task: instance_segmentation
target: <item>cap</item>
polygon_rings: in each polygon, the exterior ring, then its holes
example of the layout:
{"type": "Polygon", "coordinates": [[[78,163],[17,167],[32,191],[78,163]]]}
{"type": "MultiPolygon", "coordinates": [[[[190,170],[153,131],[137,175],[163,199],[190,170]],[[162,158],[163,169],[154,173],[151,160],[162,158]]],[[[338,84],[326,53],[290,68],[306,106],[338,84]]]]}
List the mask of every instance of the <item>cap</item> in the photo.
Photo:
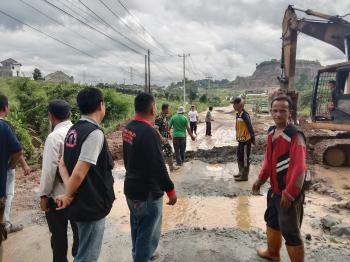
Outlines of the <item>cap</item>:
{"type": "Polygon", "coordinates": [[[182,106],[181,105],[178,109],[177,113],[180,113],[181,114],[186,112],[184,107],[182,106]]]}

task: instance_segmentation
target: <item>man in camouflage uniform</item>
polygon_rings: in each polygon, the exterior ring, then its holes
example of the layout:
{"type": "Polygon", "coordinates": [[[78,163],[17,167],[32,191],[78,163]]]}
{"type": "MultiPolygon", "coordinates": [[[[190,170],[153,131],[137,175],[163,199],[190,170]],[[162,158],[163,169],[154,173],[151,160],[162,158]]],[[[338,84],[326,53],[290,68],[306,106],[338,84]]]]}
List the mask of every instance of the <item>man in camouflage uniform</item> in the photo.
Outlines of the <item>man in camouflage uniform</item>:
{"type": "Polygon", "coordinates": [[[166,162],[169,166],[170,171],[174,171],[176,169],[173,164],[173,153],[172,148],[169,142],[172,139],[170,130],[169,129],[168,120],[167,116],[169,113],[170,108],[169,104],[164,103],[162,106],[162,112],[156,117],[155,121],[155,125],[159,132],[161,138],[163,151],[166,162]]]}

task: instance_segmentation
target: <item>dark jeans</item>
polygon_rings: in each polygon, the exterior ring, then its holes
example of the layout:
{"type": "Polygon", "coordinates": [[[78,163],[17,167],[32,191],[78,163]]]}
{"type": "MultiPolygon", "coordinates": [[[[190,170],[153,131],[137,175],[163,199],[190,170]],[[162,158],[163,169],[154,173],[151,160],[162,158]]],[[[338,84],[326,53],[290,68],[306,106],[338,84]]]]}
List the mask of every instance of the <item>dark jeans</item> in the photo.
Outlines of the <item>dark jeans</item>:
{"type": "Polygon", "coordinates": [[[148,198],[144,201],[138,200],[132,200],[127,197],[127,202],[130,212],[131,238],[132,236],[132,254],[134,262],[149,262],[152,256],[155,252],[157,248],[159,241],[161,233],[162,216],[163,204],[163,197],[154,200],[151,193],[148,198]]]}
{"type": "Polygon", "coordinates": [[[243,163],[244,167],[248,167],[250,163],[251,142],[251,141],[250,140],[246,142],[240,142],[238,143],[237,154],[237,161],[243,163]]]}
{"type": "Polygon", "coordinates": [[[179,165],[183,164],[183,163],[185,160],[186,142],[186,138],[180,137],[175,137],[177,138],[173,138],[173,143],[175,154],[177,164],[179,165]]]}
{"type": "Polygon", "coordinates": [[[211,136],[211,122],[206,122],[206,134],[207,136],[211,136]]]}
{"type": "Polygon", "coordinates": [[[303,217],[303,211],[304,193],[301,193],[299,197],[293,202],[290,207],[286,209],[280,207],[281,196],[274,193],[270,188],[267,195],[267,209],[264,217],[266,222],[268,226],[276,230],[280,230],[283,236],[286,241],[286,245],[293,246],[298,246],[302,244],[302,239],[300,233],[300,228],[302,223],[303,217]]]}
{"type": "Polygon", "coordinates": [[[196,134],[197,130],[197,122],[190,122],[190,129],[192,134],[196,134]]]}
{"type": "MultiPolygon", "coordinates": [[[[51,245],[53,253],[53,262],[68,262],[67,257],[68,243],[67,234],[68,220],[65,216],[63,210],[55,211],[50,211],[45,213],[49,229],[51,233],[51,245]]],[[[71,221],[70,222],[73,234],[73,239],[72,254],[73,258],[77,254],[79,242],[78,231],[77,224],[71,221]]]]}

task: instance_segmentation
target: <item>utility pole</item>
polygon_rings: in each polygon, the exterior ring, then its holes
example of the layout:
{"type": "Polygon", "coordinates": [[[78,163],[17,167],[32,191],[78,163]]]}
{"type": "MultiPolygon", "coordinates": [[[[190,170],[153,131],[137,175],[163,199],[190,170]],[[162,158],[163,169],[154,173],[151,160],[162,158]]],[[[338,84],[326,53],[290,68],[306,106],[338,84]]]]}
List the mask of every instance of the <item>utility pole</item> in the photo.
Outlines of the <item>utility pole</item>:
{"type": "Polygon", "coordinates": [[[150,70],[150,51],[148,48],[148,93],[151,93],[151,84],[150,77],[151,79],[150,70]]]}
{"type": "Polygon", "coordinates": [[[183,104],[184,108],[186,104],[186,77],[185,73],[186,59],[187,56],[190,56],[190,54],[185,54],[181,55],[178,55],[178,56],[183,58],[183,83],[184,99],[184,106],[183,104]]]}
{"type": "Polygon", "coordinates": [[[147,53],[145,56],[145,81],[144,92],[148,92],[148,86],[147,88],[148,84],[147,67],[147,53]]]}

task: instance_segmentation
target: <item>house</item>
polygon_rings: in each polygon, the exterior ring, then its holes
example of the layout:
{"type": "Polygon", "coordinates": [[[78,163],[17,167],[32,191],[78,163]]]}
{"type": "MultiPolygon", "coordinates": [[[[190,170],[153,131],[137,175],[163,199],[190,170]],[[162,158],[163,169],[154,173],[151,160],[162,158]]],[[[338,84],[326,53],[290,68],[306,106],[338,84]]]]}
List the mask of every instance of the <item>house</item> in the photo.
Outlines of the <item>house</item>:
{"type": "Polygon", "coordinates": [[[57,82],[61,82],[74,83],[74,77],[72,76],[70,76],[61,71],[56,71],[56,72],[46,75],[45,80],[48,81],[57,82]]]}
{"type": "Polygon", "coordinates": [[[0,67],[0,77],[16,77],[20,76],[21,72],[21,68],[22,64],[11,58],[9,58],[5,60],[0,62],[1,66],[0,67]]]}

